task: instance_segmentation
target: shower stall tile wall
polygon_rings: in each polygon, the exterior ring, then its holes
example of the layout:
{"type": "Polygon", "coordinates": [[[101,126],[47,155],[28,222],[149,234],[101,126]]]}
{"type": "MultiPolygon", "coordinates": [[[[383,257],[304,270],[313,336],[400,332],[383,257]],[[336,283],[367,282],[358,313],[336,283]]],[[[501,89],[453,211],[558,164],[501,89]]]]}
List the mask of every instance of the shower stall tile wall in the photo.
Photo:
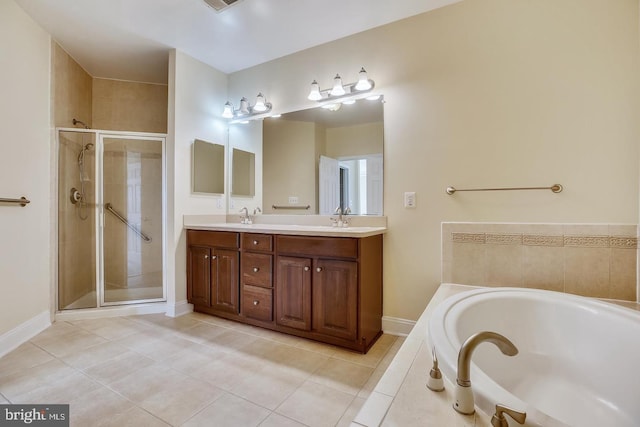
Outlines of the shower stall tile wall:
{"type": "Polygon", "coordinates": [[[631,301],[637,301],[637,268],[638,248],[637,225],[613,224],[564,224],[456,223],[442,223],[442,282],[482,286],[509,286],[544,289],[592,297],[631,301]]]}

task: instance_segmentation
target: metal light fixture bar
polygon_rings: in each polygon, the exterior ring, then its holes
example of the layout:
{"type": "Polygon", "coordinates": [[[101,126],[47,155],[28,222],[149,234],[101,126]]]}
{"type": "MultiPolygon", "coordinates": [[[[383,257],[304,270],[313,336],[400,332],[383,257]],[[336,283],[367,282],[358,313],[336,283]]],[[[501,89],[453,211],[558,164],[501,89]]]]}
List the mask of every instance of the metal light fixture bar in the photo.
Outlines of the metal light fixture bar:
{"type": "Polygon", "coordinates": [[[256,103],[252,106],[245,96],[240,101],[239,109],[234,109],[233,105],[228,101],[225,103],[222,115],[223,118],[239,120],[242,119],[248,119],[255,116],[260,116],[270,112],[272,108],[272,104],[266,100],[262,93],[259,93],[256,99],[256,103]]]}
{"type": "Polygon", "coordinates": [[[336,74],[333,87],[329,89],[320,89],[319,85],[315,79],[311,84],[311,90],[308,96],[308,99],[320,102],[324,102],[330,100],[342,100],[340,99],[351,97],[358,94],[370,92],[375,86],[375,82],[368,78],[365,68],[361,68],[358,81],[353,83],[343,84],[340,75],[336,74]]]}

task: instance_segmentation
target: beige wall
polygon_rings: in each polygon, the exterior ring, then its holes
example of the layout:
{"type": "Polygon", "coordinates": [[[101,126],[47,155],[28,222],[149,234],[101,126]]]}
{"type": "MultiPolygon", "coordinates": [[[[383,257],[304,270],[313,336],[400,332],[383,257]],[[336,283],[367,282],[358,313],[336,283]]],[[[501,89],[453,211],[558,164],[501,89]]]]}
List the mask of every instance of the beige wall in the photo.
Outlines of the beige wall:
{"type": "Polygon", "coordinates": [[[305,214],[309,212],[317,212],[317,166],[319,147],[323,145],[323,141],[317,141],[316,123],[285,120],[265,120],[263,126],[263,181],[264,213],[305,214]],[[298,197],[298,205],[311,205],[310,210],[282,210],[274,211],[271,205],[288,206],[290,196],[298,197]]]}
{"type": "Polygon", "coordinates": [[[384,242],[384,315],[414,320],[421,313],[441,280],[440,222],[454,221],[638,223],[638,173],[639,107],[638,2],[633,0],[542,0],[518,3],[511,0],[469,0],[381,27],[232,74],[229,89],[232,98],[264,90],[277,111],[285,112],[313,104],[305,99],[311,82],[315,77],[325,89],[337,71],[347,81],[355,80],[360,67],[365,66],[379,91],[385,94],[385,208],[389,229],[384,242]],[[445,193],[445,187],[542,186],[558,183],[566,187],[560,195],[549,192],[445,193]],[[404,191],[417,192],[417,209],[405,209],[402,205],[404,191]]]}
{"type": "Polygon", "coordinates": [[[93,127],[97,129],[163,133],[167,133],[167,86],[164,85],[94,78],[93,83],[93,127]]]}
{"type": "MultiPolygon", "coordinates": [[[[32,201],[27,207],[0,204],[0,343],[5,333],[38,316],[47,317],[50,309],[51,257],[50,242],[52,229],[50,196],[51,192],[50,105],[51,90],[49,81],[51,41],[49,35],[36,24],[12,1],[1,1],[0,6],[0,49],[3,65],[0,69],[0,164],[0,197],[17,198],[24,196],[32,201]]],[[[7,349],[0,347],[0,354],[7,349]]]]}
{"type": "MultiPolygon", "coordinates": [[[[226,146],[228,141],[227,123],[221,116],[223,106],[227,99],[227,75],[179,51],[173,50],[170,55],[169,66],[169,110],[167,151],[168,155],[167,176],[167,261],[166,270],[168,285],[167,299],[169,315],[174,315],[176,310],[186,303],[186,234],[183,229],[183,215],[189,214],[226,215],[226,200],[223,196],[195,194],[191,193],[191,146],[196,138],[226,146]]],[[[228,190],[228,181],[225,186],[228,190]]]]}
{"type": "Polygon", "coordinates": [[[330,157],[335,158],[366,155],[383,153],[383,132],[384,126],[382,122],[376,123],[369,123],[361,125],[332,128],[327,128],[326,133],[326,155],[330,157]]]}
{"type": "Polygon", "coordinates": [[[74,127],[73,119],[82,121],[90,127],[92,126],[92,77],[57,43],[52,40],[52,72],[51,85],[52,83],[54,126],[59,127],[74,127]]]}

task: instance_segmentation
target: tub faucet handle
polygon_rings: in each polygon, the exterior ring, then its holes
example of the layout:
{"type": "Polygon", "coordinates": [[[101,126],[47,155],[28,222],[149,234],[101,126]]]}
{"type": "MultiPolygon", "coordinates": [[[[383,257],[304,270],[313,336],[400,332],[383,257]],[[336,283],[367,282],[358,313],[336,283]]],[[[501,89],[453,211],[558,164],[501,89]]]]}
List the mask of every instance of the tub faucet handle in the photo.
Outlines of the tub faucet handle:
{"type": "Polygon", "coordinates": [[[520,424],[524,424],[526,417],[526,413],[517,411],[513,409],[500,404],[496,404],[496,411],[492,418],[491,422],[492,426],[497,427],[509,427],[508,422],[504,415],[506,413],[517,422],[520,424]]]}

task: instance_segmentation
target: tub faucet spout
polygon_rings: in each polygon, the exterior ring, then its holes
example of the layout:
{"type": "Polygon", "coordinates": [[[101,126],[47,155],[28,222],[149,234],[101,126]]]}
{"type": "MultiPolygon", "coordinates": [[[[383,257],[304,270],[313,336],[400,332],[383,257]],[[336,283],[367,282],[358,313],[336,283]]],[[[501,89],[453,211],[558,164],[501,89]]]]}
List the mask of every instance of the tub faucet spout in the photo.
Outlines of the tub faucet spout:
{"type": "Polygon", "coordinates": [[[490,342],[496,345],[504,355],[513,356],[518,355],[518,350],[512,342],[502,335],[494,332],[486,331],[475,333],[465,341],[460,349],[458,356],[458,367],[456,383],[454,409],[458,412],[467,415],[475,413],[475,406],[470,377],[470,371],[471,357],[473,352],[478,345],[484,342],[490,342]]]}

